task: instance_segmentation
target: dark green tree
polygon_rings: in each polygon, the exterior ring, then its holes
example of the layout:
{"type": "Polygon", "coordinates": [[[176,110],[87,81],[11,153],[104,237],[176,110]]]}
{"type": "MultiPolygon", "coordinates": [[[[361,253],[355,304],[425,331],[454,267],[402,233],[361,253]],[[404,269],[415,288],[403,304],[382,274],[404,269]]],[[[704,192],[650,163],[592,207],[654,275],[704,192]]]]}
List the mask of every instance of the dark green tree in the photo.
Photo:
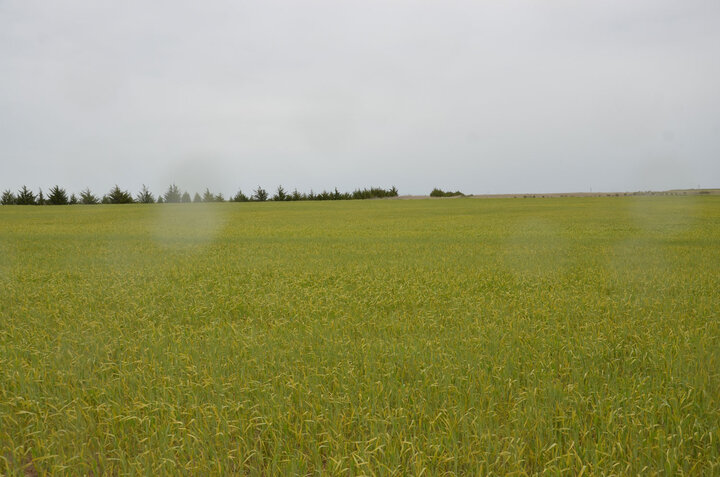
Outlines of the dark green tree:
{"type": "Polygon", "coordinates": [[[105,203],[116,204],[128,204],[134,202],[132,197],[130,193],[126,191],[121,190],[117,184],[111,190],[106,197],[108,201],[105,203]]]}
{"type": "Polygon", "coordinates": [[[288,196],[286,192],[282,186],[278,186],[276,193],[273,195],[272,200],[275,201],[283,201],[287,200],[288,196]]]}
{"type": "Polygon", "coordinates": [[[48,198],[47,203],[51,205],[68,205],[69,201],[66,191],[62,188],[56,185],[50,189],[48,198]]]}
{"type": "Polygon", "coordinates": [[[235,202],[247,202],[251,199],[240,190],[238,190],[238,192],[233,196],[231,200],[235,202]]]}
{"type": "Polygon", "coordinates": [[[24,184],[22,188],[18,193],[16,197],[15,203],[18,205],[36,205],[36,199],[34,193],[28,189],[24,184]]]}
{"type": "Polygon", "coordinates": [[[147,204],[151,203],[155,203],[155,199],[153,195],[149,190],[143,183],[141,191],[137,194],[136,198],[136,202],[141,203],[147,204]]]}
{"type": "Polygon", "coordinates": [[[182,198],[182,194],[177,186],[173,183],[168,189],[164,195],[164,202],[169,203],[177,203],[181,202],[182,198]]]}
{"type": "Polygon", "coordinates": [[[157,199],[157,203],[159,204],[164,203],[164,200],[162,195],[159,195],[157,199]]]}
{"type": "Polygon", "coordinates": [[[89,188],[87,188],[81,192],[80,197],[80,204],[90,205],[97,204],[101,201],[92,193],[89,188]]]}
{"type": "Polygon", "coordinates": [[[438,188],[434,188],[430,193],[430,197],[447,197],[464,196],[463,192],[457,191],[454,192],[450,191],[444,191],[438,188]]]}
{"type": "Polygon", "coordinates": [[[191,197],[187,191],[184,191],[181,197],[181,202],[184,203],[191,203],[192,201],[191,197]]]}
{"type": "Polygon", "coordinates": [[[213,202],[215,198],[215,196],[210,192],[208,188],[207,187],[204,193],[203,192],[202,201],[205,202],[213,202]]]}
{"type": "Polygon", "coordinates": [[[193,199],[193,203],[197,203],[202,202],[202,199],[200,195],[196,192],[194,195],[193,199]]]}
{"type": "Polygon", "coordinates": [[[70,206],[71,205],[75,205],[78,204],[78,199],[75,194],[71,194],[69,201],[70,206]]]}
{"type": "Polygon", "coordinates": [[[225,200],[224,195],[220,192],[214,196],[214,202],[225,202],[225,200]]]}
{"type": "Polygon", "coordinates": [[[5,190],[2,194],[2,196],[0,199],[0,204],[5,205],[14,205],[16,202],[16,198],[14,194],[9,190],[5,190]]]}
{"type": "Polygon", "coordinates": [[[349,198],[354,199],[366,199],[377,198],[396,197],[398,194],[397,190],[394,186],[390,189],[386,189],[374,187],[367,189],[357,189],[351,194],[349,198]]]}
{"type": "Polygon", "coordinates": [[[259,186],[258,187],[254,192],[253,197],[252,195],[253,200],[262,202],[268,200],[268,194],[266,190],[259,186]]]}
{"type": "Polygon", "coordinates": [[[39,192],[36,201],[36,205],[45,205],[46,203],[42,189],[39,189],[39,192]]]}

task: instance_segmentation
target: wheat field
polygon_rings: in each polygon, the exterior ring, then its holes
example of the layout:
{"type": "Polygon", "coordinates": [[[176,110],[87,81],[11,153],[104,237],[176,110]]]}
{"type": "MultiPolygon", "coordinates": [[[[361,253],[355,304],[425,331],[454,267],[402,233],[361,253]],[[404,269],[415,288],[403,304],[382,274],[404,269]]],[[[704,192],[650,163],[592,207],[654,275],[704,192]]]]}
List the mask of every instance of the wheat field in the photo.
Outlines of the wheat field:
{"type": "Polygon", "coordinates": [[[402,200],[29,207],[0,206],[0,475],[536,475],[720,475],[720,197],[682,197],[402,200]]]}

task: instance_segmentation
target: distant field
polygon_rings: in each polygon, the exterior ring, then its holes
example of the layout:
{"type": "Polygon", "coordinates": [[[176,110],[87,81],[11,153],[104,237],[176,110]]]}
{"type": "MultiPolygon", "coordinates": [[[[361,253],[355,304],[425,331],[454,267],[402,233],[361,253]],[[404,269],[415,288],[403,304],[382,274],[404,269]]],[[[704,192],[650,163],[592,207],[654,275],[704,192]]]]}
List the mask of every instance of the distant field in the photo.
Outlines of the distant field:
{"type": "Polygon", "coordinates": [[[236,474],[267,475],[321,473],[330,475],[387,474],[639,474],[720,475],[720,196],[644,197],[187,204],[110,206],[0,207],[0,474],[236,474]]]}

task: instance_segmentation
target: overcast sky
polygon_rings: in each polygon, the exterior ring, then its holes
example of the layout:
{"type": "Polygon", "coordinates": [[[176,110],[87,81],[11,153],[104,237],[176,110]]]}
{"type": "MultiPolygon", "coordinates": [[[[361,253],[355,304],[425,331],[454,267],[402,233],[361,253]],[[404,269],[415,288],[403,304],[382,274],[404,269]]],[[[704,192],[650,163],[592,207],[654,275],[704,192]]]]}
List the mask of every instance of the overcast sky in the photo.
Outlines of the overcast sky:
{"type": "Polygon", "coordinates": [[[115,183],[135,193],[144,182],[157,194],[172,182],[192,192],[210,189],[227,195],[261,185],[272,190],[279,184],[301,190],[396,185],[402,194],[426,194],[435,186],[472,193],[638,190],[720,186],[720,4],[717,0],[505,1],[342,0],[168,1],[68,1],[0,0],[0,189],[60,185],[75,193],[86,187],[103,194],[115,183]]]}

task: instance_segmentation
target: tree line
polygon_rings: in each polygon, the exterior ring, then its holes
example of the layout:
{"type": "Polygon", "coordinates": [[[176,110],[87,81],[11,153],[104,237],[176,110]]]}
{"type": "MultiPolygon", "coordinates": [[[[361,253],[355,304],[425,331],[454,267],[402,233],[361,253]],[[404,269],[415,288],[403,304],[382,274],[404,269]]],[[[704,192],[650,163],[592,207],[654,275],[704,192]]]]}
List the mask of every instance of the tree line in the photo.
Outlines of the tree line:
{"type": "Polygon", "coordinates": [[[116,185],[105,195],[97,196],[88,187],[78,194],[68,194],[65,189],[57,185],[51,187],[45,195],[41,189],[36,193],[24,186],[15,193],[9,190],[5,190],[0,197],[0,205],[66,205],[83,204],[88,205],[99,204],[160,203],[235,202],[294,201],[317,200],[353,200],[379,198],[398,197],[398,191],[394,186],[388,189],[374,187],[362,189],[357,189],[352,192],[341,192],[336,188],[332,191],[324,190],[318,194],[312,191],[308,193],[300,192],[296,189],[290,192],[279,186],[273,195],[259,185],[251,194],[247,195],[240,190],[233,196],[226,199],[222,193],[214,194],[208,189],[201,195],[196,192],[192,198],[187,191],[181,191],[175,184],[171,184],[165,193],[155,196],[144,184],[140,191],[134,195],[116,185]]]}
{"type": "Polygon", "coordinates": [[[430,193],[430,197],[463,197],[466,195],[465,194],[459,191],[442,191],[444,190],[438,188],[434,188],[430,193]]]}

